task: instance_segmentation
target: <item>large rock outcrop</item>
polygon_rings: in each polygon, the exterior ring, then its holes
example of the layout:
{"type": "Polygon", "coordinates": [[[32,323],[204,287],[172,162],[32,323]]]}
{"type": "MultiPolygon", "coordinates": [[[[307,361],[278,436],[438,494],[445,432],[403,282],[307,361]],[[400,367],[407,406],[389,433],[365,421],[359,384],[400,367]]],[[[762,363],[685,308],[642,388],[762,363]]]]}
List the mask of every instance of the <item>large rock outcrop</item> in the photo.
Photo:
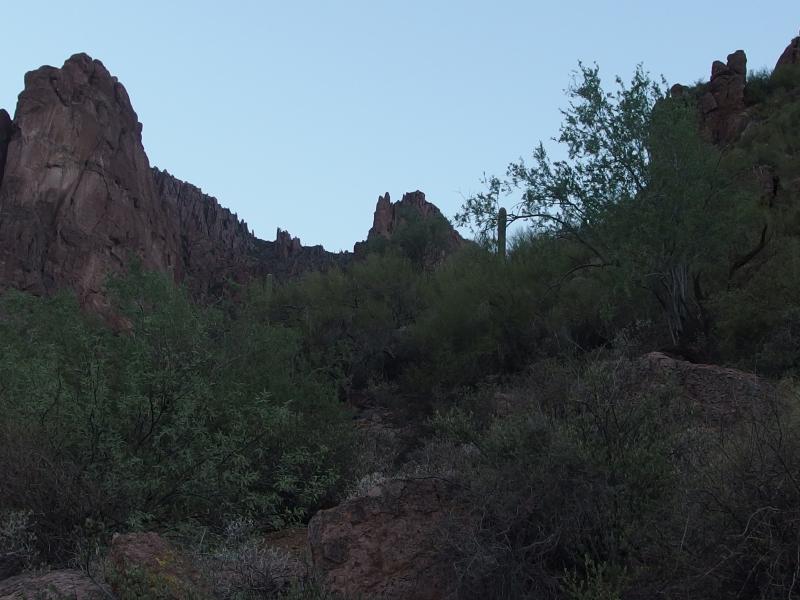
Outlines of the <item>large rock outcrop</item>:
{"type": "Polygon", "coordinates": [[[784,51],[777,62],[775,69],[776,71],[785,66],[796,65],[800,64],[800,36],[793,39],[784,51]]]}
{"type": "Polygon", "coordinates": [[[361,597],[372,597],[394,600],[413,598],[417,600],[438,600],[447,597],[453,591],[455,581],[452,562],[438,550],[442,544],[442,529],[454,510],[454,492],[450,484],[440,479],[393,479],[375,487],[365,496],[350,500],[332,509],[318,512],[309,523],[309,543],[313,565],[321,574],[326,585],[332,592],[361,597]]]}
{"type": "MultiPolygon", "coordinates": [[[[355,243],[354,250],[356,256],[364,255],[370,246],[380,242],[396,240],[401,233],[409,227],[420,226],[424,228],[424,234],[427,241],[425,248],[405,248],[413,253],[423,253],[416,258],[428,266],[433,266],[442,260],[445,256],[463,245],[465,241],[436,206],[426,200],[424,193],[418,190],[404,194],[400,201],[392,202],[389,193],[379,196],[373,218],[373,224],[369,231],[367,241],[355,243]]],[[[419,232],[414,232],[404,243],[418,243],[419,232]]]]}
{"type": "MultiPolygon", "coordinates": [[[[122,272],[136,259],[147,270],[163,272],[187,284],[197,298],[219,295],[250,279],[271,274],[281,278],[349,263],[352,253],[328,253],[320,246],[303,247],[299,239],[279,229],[274,242],[257,239],[243,220],[196,187],[150,165],[142,144],[141,125],[124,88],[98,60],[76,53],[59,68],[45,66],[27,74],[13,120],[0,109],[0,290],[11,287],[43,295],[62,289],[74,290],[85,307],[106,307],[104,285],[110,274],[122,272]]],[[[409,218],[438,219],[445,228],[448,248],[464,241],[421,192],[413,192],[394,205],[386,194],[379,202],[369,239],[391,238],[409,218]]]]}
{"type": "Polygon", "coordinates": [[[738,50],[727,57],[727,64],[716,60],[712,66],[711,78],[706,92],[701,97],[699,101],[704,130],[711,141],[716,144],[726,144],[735,140],[741,132],[745,122],[745,91],[747,72],[747,59],[744,51],[738,50]]]}
{"type": "Polygon", "coordinates": [[[198,187],[176,178],[166,171],[153,167],[152,172],[158,202],[172,209],[175,220],[170,227],[178,234],[180,245],[179,259],[181,267],[180,272],[187,276],[190,286],[201,295],[215,292],[228,281],[245,282],[253,271],[252,256],[257,240],[246,225],[238,216],[220,205],[216,198],[203,193],[198,187]]]}
{"type": "Polygon", "coordinates": [[[447,235],[453,245],[463,244],[463,239],[457,231],[450,226],[443,214],[435,205],[427,201],[424,193],[418,190],[404,194],[400,201],[392,202],[388,191],[384,196],[379,196],[373,218],[373,224],[368,234],[368,242],[377,238],[391,239],[394,233],[411,220],[418,218],[424,220],[441,220],[450,227],[447,235]]]}
{"type": "Polygon", "coordinates": [[[0,283],[41,294],[61,288],[72,288],[88,305],[101,303],[103,283],[109,273],[118,271],[134,256],[147,268],[182,276],[178,232],[174,229],[175,207],[159,201],[141,138],[141,127],[124,87],[99,62],[82,53],[67,59],[62,68],[44,67],[26,74],[24,91],[19,96],[0,194],[0,283]]]}
{"type": "Polygon", "coordinates": [[[160,202],[175,209],[175,221],[172,226],[179,236],[181,270],[189,286],[198,297],[219,295],[229,283],[243,284],[255,277],[261,277],[271,274],[281,278],[294,276],[310,270],[323,270],[334,264],[344,264],[350,257],[325,251],[322,246],[303,246],[300,240],[278,227],[275,242],[258,239],[238,215],[221,206],[217,199],[204,193],[198,187],[180,180],[164,170],[152,168],[155,187],[160,202]]]}
{"type": "Polygon", "coordinates": [[[142,144],[141,125],[124,88],[101,63],[82,53],[70,57],[61,68],[45,66],[27,74],[13,122],[5,111],[0,111],[0,289],[12,287],[44,295],[63,288],[74,290],[84,305],[97,308],[105,304],[104,284],[110,274],[121,272],[136,258],[144,268],[170,274],[177,281],[186,281],[197,297],[219,294],[229,282],[243,283],[253,277],[269,274],[286,276],[347,261],[347,257],[328,253],[321,247],[304,248],[298,240],[279,230],[276,242],[258,240],[243,221],[198,188],[150,165],[142,144]]]}

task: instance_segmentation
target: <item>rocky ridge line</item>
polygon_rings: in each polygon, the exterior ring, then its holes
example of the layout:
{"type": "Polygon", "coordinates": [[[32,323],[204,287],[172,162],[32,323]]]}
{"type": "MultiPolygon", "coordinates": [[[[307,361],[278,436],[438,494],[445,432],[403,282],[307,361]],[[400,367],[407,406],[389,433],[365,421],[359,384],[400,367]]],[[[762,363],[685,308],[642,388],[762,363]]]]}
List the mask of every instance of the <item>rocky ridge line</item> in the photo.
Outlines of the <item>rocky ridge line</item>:
{"type": "MultiPolygon", "coordinates": [[[[38,294],[48,294],[61,289],[73,289],[84,306],[102,308],[105,302],[104,284],[109,274],[123,272],[134,258],[146,269],[170,274],[177,282],[186,282],[197,297],[216,296],[228,289],[229,282],[242,283],[269,273],[282,278],[349,262],[351,253],[328,253],[320,246],[304,247],[299,239],[279,229],[274,242],[257,239],[244,222],[199,188],[150,165],[142,144],[140,123],[123,85],[98,61],[83,53],[70,57],[61,68],[46,66],[27,73],[13,121],[6,111],[0,111],[0,289],[12,287],[38,294]]],[[[396,206],[417,211],[424,219],[442,215],[437,208],[425,200],[422,192],[414,192],[393,205],[387,196],[379,200],[371,236],[390,237],[401,222],[396,206]]],[[[461,240],[453,229],[453,240],[461,240]]]]}

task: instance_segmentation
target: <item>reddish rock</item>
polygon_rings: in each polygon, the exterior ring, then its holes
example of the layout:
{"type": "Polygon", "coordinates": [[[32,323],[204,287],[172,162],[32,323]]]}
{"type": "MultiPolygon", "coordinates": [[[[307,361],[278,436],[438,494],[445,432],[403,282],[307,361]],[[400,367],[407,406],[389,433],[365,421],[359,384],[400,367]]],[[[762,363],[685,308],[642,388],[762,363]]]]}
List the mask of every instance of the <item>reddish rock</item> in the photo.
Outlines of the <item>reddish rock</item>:
{"type": "MultiPolygon", "coordinates": [[[[279,230],[275,243],[257,239],[243,221],[198,188],[150,165],[141,142],[141,125],[123,86],[97,61],[82,53],[69,58],[60,69],[46,66],[27,74],[13,122],[5,111],[0,111],[0,290],[10,287],[45,295],[61,289],[72,289],[86,307],[106,307],[104,285],[109,275],[122,272],[137,258],[146,270],[163,272],[178,281],[185,281],[196,297],[217,296],[255,277],[271,274],[281,278],[348,263],[352,254],[327,252],[320,246],[305,247],[287,232],[279,230]]],[[[445,217],[417,191],[392,204],[387,196],[380,201],[370,238],[391,236],[410,210],[424,218],[445,217]]],[[[452,246],[464,241],[451,229],[452,246]]]]}
{"type": "Polygon", "coordinates": [[[33,573],[20,575],[0,581],[0,600],[60,600],[64,599],[79,600],[100,600],[110,597],[110,592],[85,574],[76,570],[59,570],[42,573],[33,573]]]}
{"type": "Polygon", "coordinates": [[[300,239],[296,237],[292,237],[288,231],[284,231],[279,228],[277,230],[275,245],[278,255],[282,258],[289,258],[290,256],[294,256],[301,252],[302,246],[300,239]]]}
{"type": "Polygon", "coordinates": [[[148,586],[147,592],[153,597],[178,600],[194,600],[209,597],[205,581],[198,570],[170,543],[156,533],[134,533],[114,536],[110,549],[109,558],[115,572],[109,579],[115,592],[119,593],[126,582],[134,579],[148,586]]]}
{"type": "Polygon", "coordinates": [[[754,374],[715,365],[697,364],[675,359],[661,352],[651,352],[640,359],[642,371],[640,380],[648,387],[671,386],[684,401],[697,408],[699,414],[707,424],[722,425],[734,422],[741,416],[766,405],[764,401],[775,393],[774,386],[754,374]]]}
{"type": "Polygon", "coordinates": [[[687,88],[681,84],[674,84],[670,89],[670,96],[674,98],[680,98],[685,96],[687,92],[687,88]]]}
{"type": "Polygon", "coordinates": [[[442,240],[427,250],[430,256],[425,256],[424,263],[429,266],[438,263],[448,253],[462,246],[466,242],[435,205],[427,201],[423,192],[417,191],[404,194],[401,200],[393,203],[390,198],[389,193],[379,196],[373,218],[373,224],[369,231],[367,241],[357,243],[354,247],[354,252],[357,256],[365,254],[369,242],[381,239],[390,240],[405,225],[412,219],[433,220],[439,220],[446,232],[443,247],[441,244],[442,240]]]}
{"type": "Polygon", "coordinates": [[[744,51],[738,50],[727,57],[727,64],[716,60],[712,66],[712,72],[707,92],[700,98],[699,103],[704,130],[711,141],[717,144],[726,144],[735,140],[741,132],[745,122],[745,91],[747,68],[747,59],[744,51]]]}
{"type": "Polygon", "coordinates": [[[395,212],[388,191],[385,195],[379,196],[373,218],[373,224],[368,234],[368,240],[377,236],[384,237],[390,237],[395,225],[395,212]]]}
{"type": "Polygon", "coordinates": [[[25,88],[19,97],[0,195],[0,282],[41,294],[65,287],[73,289],[87,305],[102,304],[102,287],[108,273],[121,270],[131,257],[138,257],[146,268],[181,275],[178,234],[169,225],[175,221],[175,208],[158,201],[149,164],[141,142],[141,126],[123,87],[99,61],[79,53],[66,61],[61,69],[46,66],[25,75],[25,88]]]}
{"type": "Polygon", "coordinates": [[[101,308],[105,304],[104,283],[109,275],[123,271],[137,257],[146,269],[167,273],[177,281],[186,281],[197,297],[216,295],[231,281],[239,283],[268,273],[283,276],[340,263],[347,258],[325,252],[321,247],[303,248],[298,239],[280,233],[275,243],[257,240],[244,222],[200,189],[150,165],[141,142],[141,126],[122,85],[98,61],[80,53],[67,60],[62,68],[44,67],[27,74],[13,123],[5,111],[0,111],[0,175],[0,225],[0,288],[12,287],[44,295],[63,288],[74,290],[84,305],[101,308]]]}
{"type": "Polygon", "coordinates": [[[217,296],[231,281],[242,285],[254,277],[261,277],[271,274],[281,278],[294,276],[309,270],[323,270],[334,264],[344,264],[350,257],[327,252],[320,246],[304,247],[299,239],[278,228],[275,242],[258,239],[238,216],[220,205],[217,199],[204,193],[199,188],[157,168],[152,168],[155,186],[160,202],[176,207],[176,221],[170,226],[175,230],[180,241],[181,271],[196,297],[217,296]]]}
{"type": "Polygon", "coordinates": [[[443,537],[440,529],[449,519],[454,507],[454,493],[451,485],[440,479],[393,479],[376,486],[365,496],[350,500],[332,509],[318,512],[309,523],[309,543],[313,565],[321,574],[328,589],[333,592],[362,597],[378,597],[387,600],[398,599],[435,600],[446,598],[453,591],[455,582],[452,563],[438,550],[443,537]]]}
{"type": "Polygon", "coordinates": [[[784,51],[776,64],[775,71],[782,67],[792,65],[800,64],[800,36],[793,39],[784,51]]]}
{"type": "MultiPolygon", "coordinates": [[[[439,209],[433,204],[427,201],[424,193],[418,190],[404,194],[400,201],[392,203],[388,192],[383,196],[379,196],[374,215],[373,224],[368,234],[368,241],[380,237],[388,239],[392,237],[393,233],[406,222],[410,216],[415,215],[425,219],[439,218],[447,221],[439,209]]],[[[450,236],[455,244],[463,243],[463,239],[453,227],[450,236]]]]}
{"type": "Polygon", "coordinates": [[[256,239],[247,226],[238,216],[220,205],[216,198],[203,193],[201,189],[174,177],[164,169],[152,168],[155,189],[160,203],[174,208],[175,222],[171,223],[171,229],[177,233],[180,241],[180,271],[185,274],[191,287],[198,295],[203,296],[218,289],[227,281],[245,282],[255,271],[252,257],[256,244],[256,239]]]}

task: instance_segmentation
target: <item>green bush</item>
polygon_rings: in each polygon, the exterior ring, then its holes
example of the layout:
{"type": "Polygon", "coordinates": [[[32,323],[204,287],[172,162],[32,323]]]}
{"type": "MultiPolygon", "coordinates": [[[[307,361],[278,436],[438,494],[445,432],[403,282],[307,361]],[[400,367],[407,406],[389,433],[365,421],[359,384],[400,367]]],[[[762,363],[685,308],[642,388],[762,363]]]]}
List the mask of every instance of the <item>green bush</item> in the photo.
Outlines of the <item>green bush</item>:
{"type": "Polygon", "coordinates": [[[684,415],[666,399],[636,392],[636,366],[625,361],[604,361],[568,368],[565,374],[555,376],[568,383],[558,404],[542,397],[491,423],[486,429],[469,429],[463,416],[441,416],[435,420],[441,434],[477,446],[480,458],[463,479],[470,483],[463,500],[474,512],[450,532],[446,548],[455,554],[463,583],[461,597],[533,598],[590,597],[610,598],[626,590],[657,590],[655,570],[671,549],[662,536],[676,527],[679,473],[673,456],[684,415]],[[607,595],[585,595],[605,588],[607,595]]]}
{"type": "Polygon", "coordinates": [[[31,510],[36,514],[37,537],[46,556],[55,558],[67,556],[78,535],[90,522],[117,530],[129,526],[151,526],[192,518],[214,525],[226,514],[250,514],[272,527],[306,520],[314,510],[334,501],[345,488],[352,439],[347,417],[330,384],[306,371],[301,360],[299,334],[285,327],[237,321],[196,305],[167,279],[135,270],[128,277],[111,285],[115,299],[111,309],[124,324],[117,333],[81,312],[71,298],[38,299],[11,292],[0,298],[0,336],[4,341],[0,362],[0,449],[0,468],[6,477],[0,492],[0,510],[31,510]]]}

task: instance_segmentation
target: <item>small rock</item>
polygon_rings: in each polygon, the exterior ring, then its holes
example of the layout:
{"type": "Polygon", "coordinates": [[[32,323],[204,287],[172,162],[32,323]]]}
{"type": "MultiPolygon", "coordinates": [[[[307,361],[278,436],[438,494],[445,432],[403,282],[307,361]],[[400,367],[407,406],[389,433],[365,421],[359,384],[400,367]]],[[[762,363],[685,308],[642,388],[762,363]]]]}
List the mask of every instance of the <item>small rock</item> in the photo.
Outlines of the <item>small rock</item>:
{"type": "Polygon", "coordinates": [[[64,599],[77,600],[99,600],[109,597],[109,592],[99,584],[94,582],[88,575],[76,570],[60,570],[42,573],[23,574],[0,581],[0,600],[60,600],[64,599]]]}
{"type": "Polygon", "coordinates": [[[739,417],[756,407],[764,405],[764,401],[776,392],[774,386],[754,374],[710,364],[697,364],[675,359],[661,352],[651,352],[640,359],[642,385],[647,388],[654,388],[665,385],[673,386],[680,398],[698,409],[698,413],[707,424],[723,425],[735,422],[739,417]]]}

